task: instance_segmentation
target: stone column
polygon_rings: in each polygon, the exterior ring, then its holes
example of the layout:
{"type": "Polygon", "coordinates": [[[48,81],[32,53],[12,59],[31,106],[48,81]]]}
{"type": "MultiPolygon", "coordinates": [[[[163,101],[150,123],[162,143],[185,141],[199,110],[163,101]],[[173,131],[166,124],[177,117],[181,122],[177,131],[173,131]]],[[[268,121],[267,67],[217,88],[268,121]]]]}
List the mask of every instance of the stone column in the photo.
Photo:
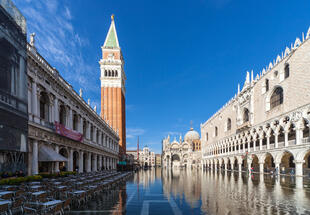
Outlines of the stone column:
{"type": "Polygon", "coordinates": [[[263,138],[261,135],[259,138],[259,150],[261,151],[262,150],[263,138]]]}
{"type": "MultiPolygon", "coordinates": [[[[59,172],[59,162],[55,162],[55,172],[59,172]]],[[[56,153],[59,153],[59,146],[57,145],[56,144],[55,149],[56,153]]]]}
{"type": "Polygon", "coordinates": [[[301,127],[297,127],[296,130],[296,145],[302,144],[303,134],[303,128],[301,127]]]}
{"type": "Polygon", "coordinates": [[[295,166],[295,175],[298,176],[303,176],[303,163],[306,161],[302,160],[294,160],[295,166]]]}
{"type": "Polygon", "coordinates": [[[71,149],[73,148],[69,149],[68,164],[68,171],[73,171],[73,149],[71,149]]]}
{"type": "Polygon", "coordinates": [[[227,161],[224,162],[224,168],[226,172],[227,170],[227,161]]]}
{"type": "Polygon", "coordinates": [[[54,120],[58,122],[59,122],[59,110],[58,107],[59,109],[58,103],[58,99],[59,98],[55,97],[54,102],[54,120]]]}
{"type": "Polygon", "coordinates": [[[99,169],[101,172],[102,168],[102,155],[99,155],[99,169]]]}
{"type": "Polygon", "coordinates": [[[79,133],[83,134],[83,117],[79,115],[78,131],[79,133]]]}
{"type": "Polygon", "coordinates": [[[239,142],[237,142],[238,148],[238,153],[241,153],[241,143],[239,142]]]}
{"type": "Polygon", "coordinates": [[[279,132],[277,131],[274,132],[275,139],[275,143],[274,147],[277,148],[278,148],[278,138],[279,132]]]}
{"type": "Polygon", "coordinates": [[[79,173],[82,173],[84,168],[83,166],[84,162],[83,163],[84,152],[82,151],[80,151],[79,156],[79,173]]]}
{"type": "Polygon", "coordinates": [[[90,139],[90,125],[91,127],[90,122],[87,122],[86,125],[86,137],[89,141],[90,139]]]}
{"type": "Polygon", "coordinates": [[[254,137],[253,142],[253,150],[256,151],[256,141],[257,141],[254,137]]]}
{"type": "Polygon", "coordinates": [[[267,141],[267,149],[270,149],[270,135],[266,135],[267,141]]]}
{"type": "Polygon", "coordinates": [[[289,131],[287,130],[284,131],[284,138],[285,136],[284,144],[286,148],[288,145],[288,135],[289,131]]]}
{"type": "Polygon", "coordinates": [[[73,121],[72,114],[73,116],[72,111],[72,110],[70,107],[69,111],[68,124],[67,123],[68,128],[72,130],[73,128],[73,121]]]}
{"type": "Polygon", "coordinates": [[[91,172],[91,154],[92,153],[88,152],[87,159],[87,165],[86,172],[91,172]]]}
{"type": "Polygon", "coordinates": [[[97,154],[94,155],[93,164],[93,171],[97,171],[98,170],[97,167],[97,154]]]}
{"type": "Polygon", "coordinates": [[[38,174],[38,141],[34,139],[32,142],[33,146],[32,144],[32,175],[34,175],[38,174]]]}
{"type": "Polygon", "coordinates": [[[94,125],[93,134],[93,140],[95,141],[92,141],[98,144],[97,141],[97,129],[94,125]]]}
{"type": "Polygon", "coordinates": [[[260,174],[264,174],[264,162],[259,162],[259,170],[260,174]]]}
{"type": "Polygon", "coordinates": [[[38,114],[39,114],[38,111],[38,100],[37,89],[37,85],[35,81],[35,79],[32,83],[32,109],[33,107],[32,113],[34,117],[34,121],[38,123],[40,122],[38,114]]]}
{"type": "Polygon", "coordinates": [[[243,152],[244,154],[246,150],[245,149],[245,142],[243,141],[242,145],[243,143],[243,152]]]}
{"type": "Polygon", "coordinates": [[[101,132],[102,131],[98,130],[98,136],[99,134],[98,143],[96,144],[101,145],[102,145],[102,137],[101,132]]]}

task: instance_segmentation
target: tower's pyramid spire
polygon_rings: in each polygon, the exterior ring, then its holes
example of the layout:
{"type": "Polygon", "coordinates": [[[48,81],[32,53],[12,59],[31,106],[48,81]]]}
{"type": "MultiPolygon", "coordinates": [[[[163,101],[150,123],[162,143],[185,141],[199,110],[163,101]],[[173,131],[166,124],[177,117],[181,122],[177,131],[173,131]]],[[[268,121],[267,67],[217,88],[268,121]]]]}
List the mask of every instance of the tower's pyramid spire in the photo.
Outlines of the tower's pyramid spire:
{"type": "Polygon", "coordinates": [[[106,38],[103,46],[105,48],[120,48],[119,45],[118,39],[116,31],[114,19],[114,15],[112,13],[111,18],[111,24],[106,38]]]}

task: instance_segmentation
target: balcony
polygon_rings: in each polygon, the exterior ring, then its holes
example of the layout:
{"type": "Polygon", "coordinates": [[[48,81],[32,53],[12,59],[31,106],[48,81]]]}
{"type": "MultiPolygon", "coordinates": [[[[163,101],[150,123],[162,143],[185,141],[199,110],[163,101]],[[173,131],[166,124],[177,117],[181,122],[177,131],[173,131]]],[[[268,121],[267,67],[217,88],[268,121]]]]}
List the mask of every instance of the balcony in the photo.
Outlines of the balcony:
{"type": "Polygon", "coordinates": [[[250,128],[250,121],[248,121],[241,124],[242,125],[237,125],[237,131],[240,132],[250,128]]]}

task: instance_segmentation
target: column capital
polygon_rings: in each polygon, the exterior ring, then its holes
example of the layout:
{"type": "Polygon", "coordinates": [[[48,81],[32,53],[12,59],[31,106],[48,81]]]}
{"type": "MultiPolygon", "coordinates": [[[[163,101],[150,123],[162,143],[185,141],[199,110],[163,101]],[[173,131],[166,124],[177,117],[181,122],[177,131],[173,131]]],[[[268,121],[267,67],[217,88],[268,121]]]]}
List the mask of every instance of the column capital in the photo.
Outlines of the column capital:
{"type": "Polygon", "coordinates": [[[296,164],[301,164],[305,163],[305,160],[294,160],[293,162],[296,164]]]}

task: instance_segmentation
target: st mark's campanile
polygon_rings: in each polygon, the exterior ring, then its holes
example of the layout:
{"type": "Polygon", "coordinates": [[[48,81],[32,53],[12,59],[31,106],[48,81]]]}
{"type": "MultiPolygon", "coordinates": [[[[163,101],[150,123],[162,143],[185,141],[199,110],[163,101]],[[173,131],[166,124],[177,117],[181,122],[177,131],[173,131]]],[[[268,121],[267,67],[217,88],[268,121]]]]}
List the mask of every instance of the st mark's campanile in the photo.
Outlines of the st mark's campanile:
{"type": "Polygon", "coordinates": [[[124,62],[116,31],[114,19],[114,14],[111,17],[111,24],[103,46],[102,47],[102,59],[99,61],[101,73],[100,77],[101,83],[101,117],[111,125],[115,131],[118,131],[120,139],[119,144],[119,150],[120,156],[126,154],[126,127],[125,123],[126,119],[125,114],[125,93],[126,89],[125,86],[126,76],[124,70],[124,62]]]}

